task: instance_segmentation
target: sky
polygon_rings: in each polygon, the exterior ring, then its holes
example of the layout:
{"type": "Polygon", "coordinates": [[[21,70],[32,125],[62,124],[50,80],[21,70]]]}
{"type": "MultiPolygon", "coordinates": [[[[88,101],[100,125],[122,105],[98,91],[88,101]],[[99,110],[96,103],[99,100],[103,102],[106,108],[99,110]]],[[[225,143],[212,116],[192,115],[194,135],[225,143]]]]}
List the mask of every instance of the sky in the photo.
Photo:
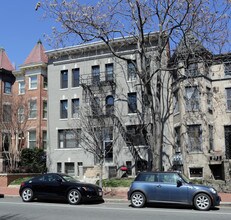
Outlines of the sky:
{"type": "Polygon", "coordinates": [[[44,11],[40,10],[36,11],[35,7],[38,0],[0,0],[0,28],[1,26],[0,35],[0,47],[5,49],[5,51],[12,64],[16,66],[16,69],[23,64],[29,54],[38,41],[41,40],[46,50],[52,49],[46,44],[45,39],[43,35],[51,32],[51,21],[44,20],[42,16],[44,11]]]}

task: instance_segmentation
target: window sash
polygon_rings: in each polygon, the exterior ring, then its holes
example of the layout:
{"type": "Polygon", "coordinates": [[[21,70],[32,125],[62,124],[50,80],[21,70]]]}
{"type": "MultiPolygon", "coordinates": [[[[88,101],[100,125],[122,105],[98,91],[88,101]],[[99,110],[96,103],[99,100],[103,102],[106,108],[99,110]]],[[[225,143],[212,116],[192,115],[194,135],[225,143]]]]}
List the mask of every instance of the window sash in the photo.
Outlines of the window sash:
{"type": "Polygon", "coordinates": [[[28,134],[29,132],[28,136],[29,148],[32,149],[36,147],[36,131],[29,131],[28,134]]]}
{"type": "Polygon", "coordinates": [[[9,94],[11,94],[12,86],[13,85],[9,82],[4,82],[4,93],[9,94]]]}
{"type": "Polygon", "coordinates": [[[80,141],[81,135],[81,131],[82,130],[78,129],[74,131],[72,130],[59,130],[58,132],[59,146],[57,147],[62,148],[79,148],[80,141]]]}
{"type": "Polygon", "coordinates": [[[134,61],[127,61],[127,66],[128,80],[135,80],[137,76],[136,71],[136,62],[134,61]]]}
{"type": "Polygon", "coordinates": [[[68,101],[66,100],[61,100],[60,103],[60,118],[63,119],[67,118],[68,116],[68,101]]]}
{"type": "Polygon", "coordinates": [[[113,63],[109,63],[111,64],[106,64],[105,67],[106,71],[105,75],[106,73],[105,78],[106,76],[106,81],[113,81],[114,70],[113,63]]]}
{"type": "Polygon", "coordinates": [[[30,76],[29,79],[29,89],[37,89],[37,75],[35,76],[30,76]]]}
{"type": "Polygon", "coordinates": [[[226,88],[226,96],[227,106],[227,110],[231,111],[231,88],[226,88]]]}
{"type": "Polygon", "coordinates": [[[3,105],[3,122],[11,122],[12,120],[12,118],[11,105],[3,105]]]}
{"type": "Polygon", "coordinates": [[[202,149],[201,150],[202,144],[202,137],[201,126],[199,125],[190,125],[187,127],[188,139],[188,143],[189,151],[201,151],[202,149]]]}
{"type": "Polygon", "coordinates": [[[29,111],[29,118],[36,118],[37,116],[37,101],[35,100],[31,100],[29,103],[30,108],[29,111]]]}
{"type": "Polygon", "coordinates": [[[25,81],[20,81],[18,85],[19,85],[19,94],[25,94],[25,81]]]}
{"type": "Polygon", "coordinates": [[[187,87],[185,88],[186,94],[185,100],[186,102],[186,111],[198,111],[200,107],[199,100],[199,92],[197,87],[187,87]]]}
{"type": "Polygon", "coordinates": [[[47,102],[45,99],[43,102],[43,118],[46,119],[47,117],[47,102]]]}
{"type": "Polygon", "coordinates": [[[72,117],[74,118],[79,117],[79,99],[72,99],[72,117]]]}
{"type": "Polygon", "coordinates": [[[69,88],[68,87],[68,71],[67,70],[63,70],[62,72],[61,70],[61,89],[69,88]]]}
{"type": "Polygon", "coordinates": [[[129,93],[128,96],[128,113],[136,113],[137,111],[137,94],[135,93],[129,93]]]}
{"type": "Polygon", "coordinates": [[[79,87],[80,83],[80,79],[79,68],[75,68],[77,69],[73,69],[72,72],[72,87],[79,87]]]}

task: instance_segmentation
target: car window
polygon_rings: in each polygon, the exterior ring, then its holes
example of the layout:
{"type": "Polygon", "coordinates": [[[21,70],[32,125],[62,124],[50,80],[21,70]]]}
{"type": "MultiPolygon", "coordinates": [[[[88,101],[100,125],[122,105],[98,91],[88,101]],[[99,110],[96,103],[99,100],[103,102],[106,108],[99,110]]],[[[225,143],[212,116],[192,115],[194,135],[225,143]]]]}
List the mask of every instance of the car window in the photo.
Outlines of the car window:
{"type": "Polygon", "coordinates": [[[168,183],[176,183],[179,178],[179,176],[177,174],[173,173],[160,173],[159,176],[159,182],[168,183]]]}
{"type": "Polygon", "coordinates": [[[157,174],[141,174],[137,176],[136,181],[151,182],[157,182],[157,174]]]}

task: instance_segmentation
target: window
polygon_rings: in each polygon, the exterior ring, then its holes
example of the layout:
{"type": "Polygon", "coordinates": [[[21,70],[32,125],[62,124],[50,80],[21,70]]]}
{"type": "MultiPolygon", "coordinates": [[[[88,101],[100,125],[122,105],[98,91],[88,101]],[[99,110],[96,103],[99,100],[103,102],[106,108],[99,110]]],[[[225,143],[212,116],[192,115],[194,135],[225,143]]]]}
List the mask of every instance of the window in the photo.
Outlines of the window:
{"type": "Polygon", "coordinates": [[[47,117],[47,100],[43,100],[43,119],[46,119],[47,117]]]}
{"type": "Polygon", "coordinates": [[[58,133],[58,137],[59,143],[58,148],[78,148],[80,143],[81,137],[81,130],[79,129],[74,130],[70,130],[66,129],[68,130],[59,130],[58,133]]]}
{"type": "Polygon", "coordinates": [[[207,99],[207,101],[208,111],[212,111],[212,105],[213,107],[212,102],[212,93],[210,88],[206,87],[207,99]]]}
{"type": "Polygon", "coordinates": [[[33,76],[30,76],[29,79],[29,89],[37,89],[37,75],[33,76]]]}
{"type": "Polygon", "coordinates": [[[128,93],[128,113],[136,113],[137,111],[137,94],[135,93],[128,93]]]}
{"type": "Polygon", "coordinates": [[[47,149],[47,131],[43,130],[42,134],[43,136],[43,140],[42,138],[43,144],[42,142],[43,148],[43,149],[47,149]]]}
{"type": "Polygon", "coordinates": [[[37,100],[30,100],[29,103],[29,118],[32,118],[30,119],[35,118],[37,117],[37,100]]]}
{"type": "Polygon", "coordinates": [[[226,88],[226,94],[227,106],[227,110],[230,111],[231,111],[231,88],[226,88]]]}
{"type": "Polygon", "coordinates": [[[198,64],[192,63],[194,64],[189,64],[185,71],[186,75],[186,76],[190,77],[197,76],[199,73],[198,68],[198,64]]]}
{"type": "Polygon", "coordinates": [[[24,107],[22,106],[21,105],[18,109],[18,122],[21,122],[22,123],[25,119],[24,107]]]}
{"type": "Polygon", "coordinates": [[[68,71],[67,70],[63,70],[62,72],[61,70],[61,89],[69,88],[68,87],[68,71]]]}
{"type": "Polygon", "coordinates": [[[25,94],[25,81],[20,81],[18,82],[19,88],[19,94],[25,94]]]}
{"type": "Polygon", "coordinates": [[[44,76],[43,79],[43,88],[46,89],[47,89],[48,81],[48,80],[47,76],[44,76]]]}
{"type": "Polygon", "coordinates": [[[214,150],[214,145],[213,130],[213,126],[211,125],[209,125],[209,148],[210,150],[214,150]]]}
{"type": "Polygon", "coordinates": [[[112,162],[113,160],[113,146],[112,141],[105,141],[104,143],[105,157],[105,162],[112,162]]]}
{"type": "Polygon", "coordinates": [[[11,122],[12,120],[12,118],[11,105],[7,104],[4,104],[3,107],[3,122],[11,122]]]}
{"type": "Polygon", "coordinates": [[[126,170],[127,175],[132,175],[132,162],[130,161],[126,161],[127,172],[126,170]]]}
{"type": "Polygon", "coordinates": [[[4,82],[4,93],[7,94],[11,94],[12,84],[9,82],[4,82]]]}
{"type": "Polygon", "coordinates": [[[106,70],[105,75],[106,81],[113,81],[114,78],[113,73],[114,75],[114,70],[113,63],[109,63],[111,64],[106,64],[105,67],[106,70]]]}
{"type": "Polygon", "coordinates": [[[112,96],[107,96],[106,99],[106,114],[109,115],[113,114],[114,112],[114,97],[112,96]]]}
{"type": "Polygon", "coordinates": [[[178,95],[178,91],[175,91],[173,95],[173,103],[174,113],[178,113],[179,111],[179,102],[178,95]]]}
{"type": "Polygon", "coordinates": [[[100,81],[100,66],[98,65],[94,66],[92,66],[92,84],[94,85],[98,85],[100,81]]]}
{"type": "Polygon", "coordinates": [[[100,103],[100,99],[98,97],[94,97],[91,101],[91,105],[92,113],[93,116],[99,116],[101,113],[100,103]]]}
{"type": "Polygon", "coordinates": [[[231,75],[231,61],[229,62],[225,62],[224,65],[224,69],[225,75],[231,75]]]}
{"type": "Polygon", "coordinates": [[[176,153],[180,153],[181,149],[180,151],[181,144],[180,131],[180,127],[175,127],[174,131],[175,129],[175,151],[176,153]]]}
{"type": "Polygon", "coordinates": [[[72,118],[78,118],[79,116],[79,99],[72,99],[72,118]]]}
{"type": "Polygon", "coordinates": [[[73,175],[72,176],[75,174],[74,163],[73,162],[66,162],[65,165],[65,173],[69,175],[73,175]]]}
{"type": "Polygon", "coordinates": [[[192,152],[195,151],[201,151],[202,139],[202,133],[201,126],[199,125],[189,125],[188,127],[187,125],[188,141],[188,150],[192,152]]]}
{"type": "Polygon", "coordinates": [[[203,177],[203,168],[189,168],[190,170],[190,178],[201,177],[203,177]]]}
{"type": "Polygon", "coordinates": [[[185,88],[186,94],[185,98],[186,104],[186,111],[198,111],[199,109],[199,91],[197,87],[195,86],[191,87],[187,87],[185,88]]]}
{"type": "Polygon", "coordinates": [[[72,87],[79,87],[80,79],[79,68],[75,68],[77,69],[73,69],[72,72],[72,87]]]}
{"type": "Polygon", "coordinates": [[[29,133],[28,137],[29,136],[28,140],[29,144],[28,142],[28,148],[32,149],[36,147],[36,131],[35,130],[27,132],[29,133]]]}
{"type": "Polygon", "coordinates": [[[4,152],[8,152],[10,147],[10,145],[11,135],[8,133],[2,133],[2,151],[4,152]]]}
{"type": "Polygon", "coordinates": [[[146,133],[145,128],[141,127],[143,126],[135,125],[130,125],[126,127],[127,131],[127,137],[128,141],[132,142],[134,146],[145,145],[146,145],[146,142],[144,133],[146,133]]]}
{"type": "Polygon", "coordinates": [[[231,126],[229,125],[230,126],[226,126],[224,127],[225,131],[225,151],[226,159],[231,159],[231,126]]]}
{"type": "Polygon", "coordinates": [[[136,71],[136,61],[135,61],[129,60],[131,61],[127,61],[127,66],[128,76],[128,80],[135,80],[136,78],[136,74],[137,76],[136,71]]]}
{"type": "Polygon", "coordinates": [[[62,119],[66,119],[68,116],[68,100],[61,100],[60,103],[60,118],[62,119]]]}
{"type": "Polygon", "coordinates": [[[59,162],[57,164],[57,173],[62,173],[62,164],[63,163],[59,162]]]}

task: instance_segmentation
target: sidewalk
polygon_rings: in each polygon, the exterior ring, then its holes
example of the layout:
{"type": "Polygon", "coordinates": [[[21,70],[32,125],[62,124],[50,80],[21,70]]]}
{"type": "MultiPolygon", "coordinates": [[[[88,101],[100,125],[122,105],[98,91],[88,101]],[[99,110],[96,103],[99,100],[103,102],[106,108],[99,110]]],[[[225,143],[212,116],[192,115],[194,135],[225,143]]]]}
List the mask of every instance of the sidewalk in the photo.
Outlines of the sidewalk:
{"type": "MultiPolygon", "coordinates": [[[[107,189],[104,190],[104,200],[107,202],[127,202],[127,188],[119,188],[116,190],[111,191],[107,189]]],[[[18,197],[19,195],[18,190],[19,192],[19,186],[10,186],[8,187],[0,187],[0,198],[7,197],[18,197]]],[[[221,206],[231,206],[231,193],[219,193],[219,194],[221,198],[221,206]]]]}

